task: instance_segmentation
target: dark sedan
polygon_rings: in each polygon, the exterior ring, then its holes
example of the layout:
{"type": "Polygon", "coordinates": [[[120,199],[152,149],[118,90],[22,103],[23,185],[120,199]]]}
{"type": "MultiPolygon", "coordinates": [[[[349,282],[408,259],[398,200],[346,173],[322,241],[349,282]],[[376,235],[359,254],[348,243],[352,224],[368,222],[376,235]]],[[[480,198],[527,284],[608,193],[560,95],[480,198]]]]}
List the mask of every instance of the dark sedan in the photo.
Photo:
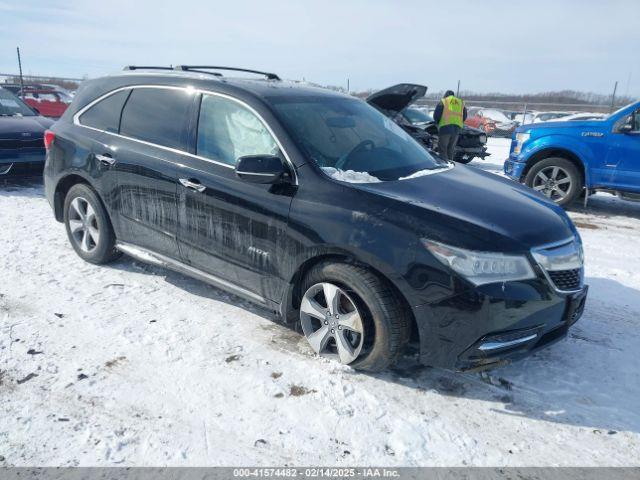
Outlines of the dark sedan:
{"type": "Polygon", "coordinates": [[[54,122],[39,115],[17,97],[5,89],[0,88],[0,176],[13,171],[28,170],[41,170],[45,160],[45,150],[44,137],[45,132],[54,122]]]}

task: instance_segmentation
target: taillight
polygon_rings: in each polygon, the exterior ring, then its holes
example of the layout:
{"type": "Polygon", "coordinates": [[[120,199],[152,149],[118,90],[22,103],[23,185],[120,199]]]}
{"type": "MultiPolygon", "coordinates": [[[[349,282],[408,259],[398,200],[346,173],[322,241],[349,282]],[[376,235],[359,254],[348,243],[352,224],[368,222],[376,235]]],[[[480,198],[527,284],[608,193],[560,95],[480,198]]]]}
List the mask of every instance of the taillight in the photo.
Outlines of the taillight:
{"type": "Polygon", "coordinates": [[[44,144],[46,149],[48,150],[52,144],[55,138],[55,133],[49,130],[46,130],[44,136],[44,144]]]}

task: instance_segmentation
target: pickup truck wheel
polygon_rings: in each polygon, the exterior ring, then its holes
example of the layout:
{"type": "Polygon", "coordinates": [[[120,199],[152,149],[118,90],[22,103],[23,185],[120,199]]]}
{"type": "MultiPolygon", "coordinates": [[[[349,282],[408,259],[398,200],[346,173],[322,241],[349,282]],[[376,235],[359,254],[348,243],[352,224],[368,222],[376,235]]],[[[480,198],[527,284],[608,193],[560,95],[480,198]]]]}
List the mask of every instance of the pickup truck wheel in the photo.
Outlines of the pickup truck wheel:
{"type": "Polygon", "coordinates": [[[85,184],[77,184],[70,188],[65,198],[64,207],[64,222],[69,240],[76,253],[85,261],[96,264],[108,263],[121,255],[115,248],[115,235],[108,215],[95,191],[85,184]]]}
{"type": "Polygon", "coordinates": [[[562,206],[568,205],[578,198],[583,188],[583,183],[582,176],[576,166],[570,161],[564,158],[558,157],[552,157],[543,160],[537,163],[530,169],[525,178],[525,184],[535,190],[546,196],[558,204],[562,206]]]}
{"type": "Polygon", "coordinates": [[[303,332],[313,350],[320,355],[329,357],[359,370],[376,371],[384,369],[393,364],[408,342],[410,330],[409,316],[396,294],[387,283],[364,267],[342,263],[330,262],[322,262],[313,268],[304,279],[301,286],[302,297],[300,308],[300,321],[303,332]]]}

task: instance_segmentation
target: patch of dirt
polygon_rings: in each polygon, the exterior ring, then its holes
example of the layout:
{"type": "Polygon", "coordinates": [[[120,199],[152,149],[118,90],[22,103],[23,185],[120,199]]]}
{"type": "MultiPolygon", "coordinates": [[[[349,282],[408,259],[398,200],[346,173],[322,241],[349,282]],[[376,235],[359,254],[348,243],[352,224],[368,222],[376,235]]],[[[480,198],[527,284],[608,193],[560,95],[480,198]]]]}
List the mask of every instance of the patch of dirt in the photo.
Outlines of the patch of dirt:
{"type": "Polygon", "coordinates": [[[19,380],[17,380],[17,384],[22,384],[38,376],[38,374],[34,373],[30,373],[25,377],[19,380]]]}
{"type": "Polygon", "coordinates": [[[290,396],[294,396],[297,397],[312,393],[316,393],[316,389],[309,389],[305,388],[307,387],[296,385],[295,384],[290,386],[290,396]]]}
{"type": "Polygon", "coordinates": [[[576,227],[578,228],[591,229],[591,230],[602,229],[602,227],[594,224],[583,221],[574,220],[573,222],[576,227]]]}
{"type": "Polygon", "coordinates": [[[126,357],[124,356],[120,356],[112,360],[106,362],[105,365],[106,368],[110,369],[119,365],[127,361],[126,357]]]}
{"type": "Polygon", "coordinates": [[[230,363],[236,361],[238,361],[241,357],[241,356],[237,354],[233,354],[235,355],[228,356],[225,360],[226,363],[230,363]]]}
{"type": "Polygon", "coordinates": [[[275,372],[275,371],[270,374],[271,378],[276,379],[280,378],[282,376],[282,372],[275,372]]]}

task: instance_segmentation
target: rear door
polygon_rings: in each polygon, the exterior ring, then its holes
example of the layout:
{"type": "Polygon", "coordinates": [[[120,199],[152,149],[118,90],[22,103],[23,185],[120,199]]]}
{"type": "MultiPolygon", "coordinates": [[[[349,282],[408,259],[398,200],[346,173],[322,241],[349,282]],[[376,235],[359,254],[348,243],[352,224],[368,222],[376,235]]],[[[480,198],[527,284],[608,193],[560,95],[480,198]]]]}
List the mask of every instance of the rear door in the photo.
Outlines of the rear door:
{"type": "Polygon", "coordinates": [[[118,178],[115,198],[118,214],[117,228],[119,240],[151,250],[174,259],[179,258],[176,236],[177,230],[177,164],[181,162],[185,154],[187,125],[195,94],[185,89],[176,87],[134,87],[123,108],[118,135],[108,134],[104,141],[105,151],[103,155],[111,157],[118,178]]]}
{"type": "Polygon", "coordinates": [[[179,187],[179,246],[185,262],[198,269],[233,284],[236,290],[260,300],[265,299],[278,300],[282,290],[282,280],[278,267],[277,250],[280,243],[286,240],[288,215],[294,189],[248,183],[241,180],[235,175],[234,167],[238,158],[244,155],[269,154],[283,155],[275,138],[261,118],[244,104],[230,97],[213,94],[203,94],[197,115],[197,127],[193,150],[195,154],[178,166],[179,187]]]}
{"type": "MultiPolygon", "coordinates": [[[[117,233],[119,218],[117,195],[118,182],[117,177],[117,167],[114,156],[115,152],[111,150],[111,145],[114,138],[114,134],[118,133],[122,109],[131,91],[130,89],[118,91],[107,96],[90,105],[76,115],[73,122],[82,127],[82,135],[77,137],[73,142],[77,146],[76,153],[81,158],[88,157],[88,165],[91,170],[90,175],[106,206],[117,233]],[[91,138],[91,143],[84,145],[84,140],[91,138]]],[[[64,125],[62,122],[56,125],[64,125]]]]}

